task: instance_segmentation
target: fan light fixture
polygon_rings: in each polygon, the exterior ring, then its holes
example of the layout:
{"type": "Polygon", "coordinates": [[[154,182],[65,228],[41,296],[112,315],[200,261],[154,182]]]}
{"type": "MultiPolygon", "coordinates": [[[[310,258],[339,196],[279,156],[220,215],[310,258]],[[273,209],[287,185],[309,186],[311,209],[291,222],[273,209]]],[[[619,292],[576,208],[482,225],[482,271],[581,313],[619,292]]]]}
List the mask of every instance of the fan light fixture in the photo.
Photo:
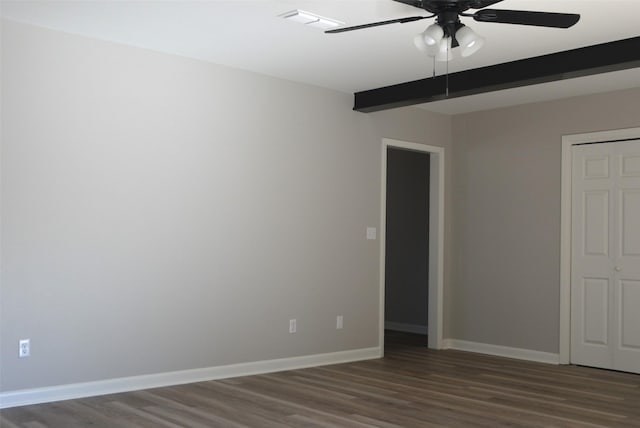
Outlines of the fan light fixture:
{"type": "Polygon", "coordinates": [[[421,34],[422,38],[427,46],[434,46],[438,44],[444,36],[444,30],[440,25],[436,24],[432,24],[421,34]]]}
{"type": "Polygon", "coordinates": [[[431,25],[423,32],[415,36],[414,41],[415,46],[421,51],[434,58],[438,61],[447,61],[451,60],[453,56],[451,52],[453,44],[454,37],[461,49],[461,57],[467,57],[478,51],[484,44],[485,39],[477,34],[470,28],[462,24],[456,29],[454,34],[450,36],[450,28],[444,29],[440,24],[436,23],[431,25]]]}
{"type": "Polygon", "coordinates": [[[452,45],[452,39],[453,38],[449,37],[444,38],[438,43],[437,48],[430,56],[434,57],[438,61],[448,61],[452,59],[452,51],[451,53],[452,45]]]}
{"type": "Polygon", "coordinates": [[[464,26],[456,32],[456,38],[461,48],[461,57],[467,57],[478,51],[484,44],[485,39],[475,33],[472,29],[467,26],[464,26]]]}

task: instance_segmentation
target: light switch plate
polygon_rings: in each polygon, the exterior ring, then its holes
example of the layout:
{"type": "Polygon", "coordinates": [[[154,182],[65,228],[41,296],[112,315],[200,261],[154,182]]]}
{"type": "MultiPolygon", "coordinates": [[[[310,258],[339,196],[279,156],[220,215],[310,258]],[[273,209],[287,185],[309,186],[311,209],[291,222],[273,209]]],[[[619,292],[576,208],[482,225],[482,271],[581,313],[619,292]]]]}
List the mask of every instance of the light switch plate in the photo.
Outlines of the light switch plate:
{"type": "Polygon", "coordinates": [[[367,227],[366,232],[366,236],[368,240],[375,240],[377,237],[377,229],[374,227],[367,227]]]}

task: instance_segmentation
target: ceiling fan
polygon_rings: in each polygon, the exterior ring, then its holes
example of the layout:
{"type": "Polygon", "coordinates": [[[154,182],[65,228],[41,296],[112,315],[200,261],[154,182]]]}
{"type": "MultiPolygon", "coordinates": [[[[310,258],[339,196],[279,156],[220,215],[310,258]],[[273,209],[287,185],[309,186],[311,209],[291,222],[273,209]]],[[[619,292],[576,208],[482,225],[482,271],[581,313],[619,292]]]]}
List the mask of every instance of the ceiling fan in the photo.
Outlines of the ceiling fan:
{"type": "Polygon", "coordinates": [[[487,22],[513,24],[558,28],[568,28],[579,22],[580,14],[489,9],[485,8],[504,0],[393,0],[431,12],[430,16],[414,16],[328,30],[325,33],[338,33],[397,23],[406,23],[436,17],[436,22],[414,38],[414,42],[417,48],[437,60],[448,61],[450,57],[450,49],[460,46],[463,58],[472,54],[483,46],[485,40],[468,27],[461,23],[460,17],[469,17],[479,22],[487,22]],[[476,13],[466,13],[470,9],[476,9],[476,13]]]}

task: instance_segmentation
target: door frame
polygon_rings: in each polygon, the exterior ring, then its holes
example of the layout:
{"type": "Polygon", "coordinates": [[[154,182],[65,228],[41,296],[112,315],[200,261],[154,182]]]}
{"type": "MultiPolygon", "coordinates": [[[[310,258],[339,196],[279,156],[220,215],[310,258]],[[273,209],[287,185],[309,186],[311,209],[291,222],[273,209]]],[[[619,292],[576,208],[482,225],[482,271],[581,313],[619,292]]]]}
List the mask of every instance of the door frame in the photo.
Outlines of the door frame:
{"type": "Polygon", "coordinates": [[[443,279],[444,269],[444,158],[445,148],[385,138],[382,141],[381,184],[380,245],[379,300],[379,333],[380,355],[384,356],[385,286],[386,240],[387,148],[394,148],[430,154],[429,219],[429,236],[428,315],[428,347],[432,349],[443,349],[443,295],[444,283],[443,279]]]}
{"type": "Polygon", "coordinates": [[[571,359],[571,262],[572,200],[572,146],[580,144],[610,142],[619,140],[636,139],[640,138],[640,128],[628,128],[624,129],[579,134],[567,135],[562,137],[561,207],[560,260],[560,281],[559,358],[559,364],[571,364],[571,359]]]}

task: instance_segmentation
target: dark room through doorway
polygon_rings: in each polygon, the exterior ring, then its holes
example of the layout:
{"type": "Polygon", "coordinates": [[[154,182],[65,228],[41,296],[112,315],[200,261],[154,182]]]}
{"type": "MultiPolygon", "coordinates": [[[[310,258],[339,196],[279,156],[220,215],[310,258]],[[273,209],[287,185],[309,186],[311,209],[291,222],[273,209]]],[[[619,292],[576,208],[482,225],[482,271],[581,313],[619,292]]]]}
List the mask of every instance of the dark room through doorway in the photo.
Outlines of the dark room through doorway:
{"type": "Polygon", "coordinates": [[[428,340],[429,246],[430,154],[399,148],[387,147],[386,203],[385,282],[385,346],[392,346],[400,344],[427,346],[428,340]]]}

